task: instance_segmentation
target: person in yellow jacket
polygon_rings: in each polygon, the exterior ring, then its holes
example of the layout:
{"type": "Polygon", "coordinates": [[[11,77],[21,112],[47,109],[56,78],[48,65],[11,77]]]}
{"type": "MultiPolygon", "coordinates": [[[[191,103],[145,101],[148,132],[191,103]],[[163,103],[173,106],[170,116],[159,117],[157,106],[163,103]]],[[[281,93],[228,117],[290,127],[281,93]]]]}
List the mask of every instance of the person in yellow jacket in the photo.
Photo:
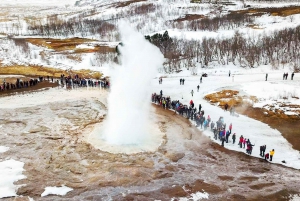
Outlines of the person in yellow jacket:
{"type": "Polygon", "coordinates": [[[273,156],[275,152],[275,150],[273,148],[271,152],[270,150],[270,161],[272,161],[273,156]]]}

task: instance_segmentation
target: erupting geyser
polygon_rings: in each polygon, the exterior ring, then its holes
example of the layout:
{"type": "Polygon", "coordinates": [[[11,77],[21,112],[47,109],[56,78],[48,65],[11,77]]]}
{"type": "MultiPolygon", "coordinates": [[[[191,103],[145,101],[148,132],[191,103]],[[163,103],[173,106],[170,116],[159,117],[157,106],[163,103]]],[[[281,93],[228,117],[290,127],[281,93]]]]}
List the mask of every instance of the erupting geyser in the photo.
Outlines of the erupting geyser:
{"type": "Polygon", "coordinates": [[[157,69],[163,65],[164,58],[159,49],[147,41],[144,36],[133,29],[129,24],[122,22],[119,26],[123,46],[120,46],[121,58],[121,64],[115,67],[111,74],[111,91],[108,98],[108,113],[106,122],[104,122],[104,127],[98,132],[104,142],[112,145],[129,145],[140,146],[152,140],[151,129],[150,112],[151,81],[157,74],[157,69]]]}

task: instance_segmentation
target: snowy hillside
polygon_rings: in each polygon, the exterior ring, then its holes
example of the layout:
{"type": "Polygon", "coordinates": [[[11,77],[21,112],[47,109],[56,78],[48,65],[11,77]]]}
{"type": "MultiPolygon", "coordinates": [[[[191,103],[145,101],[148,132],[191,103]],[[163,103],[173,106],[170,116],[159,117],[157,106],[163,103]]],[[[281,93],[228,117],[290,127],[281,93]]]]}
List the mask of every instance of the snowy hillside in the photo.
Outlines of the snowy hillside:
{"type": "MultiPolygon", "coordinates": [[[[211,38],[215,40],[208,43],[222,43],[232,39],[237,32],[247,40],[259,42],[262,37],[272,36],[275,32],[289,28],[294,29],[300,25],[299,1],[273,1],[269,5],[258,1],[219,1],[215,3],[192,3],[186,0],[163,0],[157,1],[151,0],[145,1],[141,0],[121,1],[95,0],[62,1],[54,0],[43,1],[33,0],[20,1],[16,0],[11,1],[5,0],[0,6],[6,15],[0,15],[0,32],[2,36],[0,44],[0,54],[3,65],[34,65],[52,67],[63,69],[75,69],[90,68],[103,71],[102,66],[107,66],[114,59],[115,55],[105,50],[99,50],[80,52],[75,48],[67,49],[75,55],[66,57],[66,53],[40,44],[40,42],[25,41],[21,44],[11,40],[15,38],[52,38],[65,39],[75,37],[96,40],[92,42],[82,42],[77,44],[92,46],[100,45],[100,49],[114,48],[120,39],[118,28],[119,21],[126,20],[140,32],[147,36],[168,31],[169,36],[178,40],[168,47],[163,47],[168,51],[178,49],[178,52],[164,56],[168,59],[166,64],[176,70],[186,66],[201,67],[215,61],[222,65],[233,62],[244,67],[257,67],[263,64],[273,65],[276,69],[283,63],[290,64],[289,69],[300,63],[299,59],[293,59],[297,56],[292,54],[288,60],[275,62],[275,57],[266,61],[261,60],[260,62],[250,61],[251,55],[244,55],[250,52],[242,53],[243,57],[236,61],[228,57],[231,53],[220,55],[216,52],[206,56],[207,62],[202,56],[195,53],[198,43],[202,46],[203,39],[211,38]],[[193,40],[191,46],[189,40],[193,40]]],[[[249,48],[253,47],[249,44],[249,48]]]]}

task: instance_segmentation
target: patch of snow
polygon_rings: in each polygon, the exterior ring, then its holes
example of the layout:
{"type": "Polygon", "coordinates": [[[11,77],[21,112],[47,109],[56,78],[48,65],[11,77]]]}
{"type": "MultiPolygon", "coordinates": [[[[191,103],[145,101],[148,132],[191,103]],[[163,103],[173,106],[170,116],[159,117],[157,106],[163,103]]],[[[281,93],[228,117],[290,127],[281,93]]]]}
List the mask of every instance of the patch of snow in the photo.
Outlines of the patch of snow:
{"type": "Polygon", "coordinates": [[[77,45],[76,48],[79,49],[94,49],[95,47],[84,44],[79,44],[81,45],[77,45]]]}
{"type": "Polygon", "coordinates": [[[25,170],[23,169],[24,163],[19,161],[18,161],[11,159],[9,160],[8,160],[0,162],[0,198],[10,197],[15,196],[17,196],[16,192],[18,188],[18,186],[14,185],[14,182],[26,178],[22,173],[25,170]]]}
{"type": "Polygon", "coordinates": [[[34,199],[28,196],[29,201],[34,201],[34,199]]]}
{"type": "MultiPolygon", "coordinates": [[[[9,147],[1,146],[0,147],[0,153],[3,153],[9,150],[9,147]]],[[[0,128],[2,127],[1,125],[0,128]]]]}
{"type": "Polygon", "coordinates": [[[289,111],[286,111],[285,114],[288,115],[299,115],[297,113],[289,111]]]}
{"type": "Polygon", "coordinates": [[[300,196],[298,195],[293,195],[290,199],[290,201],[300,201],[300,196]]]}
{"type": "Polygon", "coordinates": [[[198,201],[202,199],[207,199],[209,198],[209,194],[205,192],[195,192],[197,193],[193,193],[188,197],[181,197],[177,199],[178,198],[172,198],[171,201],[174,201],[179,199],[179,201],[198,201]]]}
{"type": "Polygon", "coordinates": [[[49,195],[59,195],[63,196],[67,194],[69,192],[73,190],[72,188],[67,187],[63,185],[60,187],[46,187],[44,192],[41,194],[41,198],[42,197],[49,195]]]}

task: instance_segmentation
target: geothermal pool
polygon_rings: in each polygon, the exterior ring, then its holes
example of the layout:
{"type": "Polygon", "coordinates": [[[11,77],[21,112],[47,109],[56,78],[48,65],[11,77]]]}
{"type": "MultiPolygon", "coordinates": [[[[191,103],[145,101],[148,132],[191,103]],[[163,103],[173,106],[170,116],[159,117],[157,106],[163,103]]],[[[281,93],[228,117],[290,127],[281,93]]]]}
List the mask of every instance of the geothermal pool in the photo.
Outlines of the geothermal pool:
{"type": "MultiPolygon", "coordinates": [[[[112,153],[119,153],[130,154],[144,152],[154,152],[158,149],[161,144],[165,143],[164,135],[163,131],[159,127],[159,122],[155,118],[154,112],[153,110],[149,118],[149,125],[144,125],[147,132],[148,133],[144,133],[145,137],[143,137],[143,140],[136,143],[132,140],[133,143],[129,144],[128,143],[124,144],[120,143],[121,144],[113,144],[109,142],[105,139],[105,125],[107,120],[97,124],[95,126],[91,132],[87,137],[87,142],[91,144],[95,148],[112,153]]],[[[129,133],[128,135],[124,132],[125,137],[133,137],[129,133]]],[[[115,126],[118,126],[117,121],[115,126]]]]}

